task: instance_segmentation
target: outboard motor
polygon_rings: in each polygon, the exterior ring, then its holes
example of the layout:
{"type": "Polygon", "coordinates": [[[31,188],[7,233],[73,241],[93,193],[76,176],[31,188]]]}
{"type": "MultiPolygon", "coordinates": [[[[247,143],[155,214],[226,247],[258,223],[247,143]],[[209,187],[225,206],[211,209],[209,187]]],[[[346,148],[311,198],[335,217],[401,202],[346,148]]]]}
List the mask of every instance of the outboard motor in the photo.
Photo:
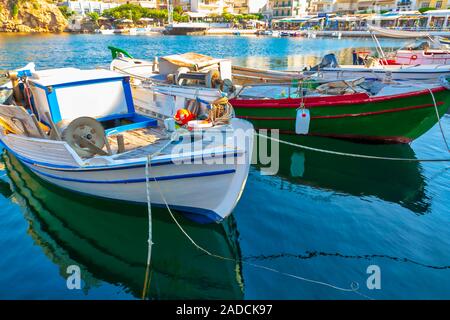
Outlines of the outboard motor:
{"type": "Polygon", "coordinates": [[[325,55],[320,63],[310,69],[310,71],[318,71],[324,68],[329,67],[334,68],[339,66],[337,60],[335,56],[336,55],[332,53],[330,54],[325,55]]]}

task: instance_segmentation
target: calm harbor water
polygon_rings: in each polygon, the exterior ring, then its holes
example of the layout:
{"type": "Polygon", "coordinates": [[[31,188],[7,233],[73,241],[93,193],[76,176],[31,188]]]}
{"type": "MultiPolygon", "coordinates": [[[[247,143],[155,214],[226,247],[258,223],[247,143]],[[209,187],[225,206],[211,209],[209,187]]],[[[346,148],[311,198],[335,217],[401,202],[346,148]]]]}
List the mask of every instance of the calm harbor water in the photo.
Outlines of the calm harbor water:
{"type": "MultiPolygon", "coordinates": [[[[359,282],[361,293],[375,299],[450,298],[450,165],[446,163],[397,163],[326,155],[282,145],[280,149],[280,170],[276,176],[262,176],[259,165],[252,167],[245,191],[232,216],[219,225],[196,225],[177,215],[192,238],[212,252],[244,262],[225,261],[204,255],[190,244],[164,210],[154,209],[154,229],[150,297],[157,299],[196,298],[265,299],[365,299],[362,296],[299,280],[250,265],[257,264],[283,272],[349,289],[351,282],[359,282]],[[381,290],[368,290],[366,268],[377,264],[381,269],[381,290]]],[[[138,299],[142,293],[147,253],[147,223],[146,208],[85,197],[66,192],[42,182],[21,166],[16,159],[4,152],[0,165],[0,298],[17,299],[138,299]],[[75,264],[82,268],[83,290],[68,290],[66,286],[66,267],[75,264]]],[[[370,39],[319,39],[232,37],[154,37],[67,35],[32,36],[0,35],[0,69],[12,69],[33,61],[41,68],[72,66],[88,68],[108,65],[110,55],[106,47],[112,45],[122,47],[139,58],[191,51],[233,59],[234,63],[247,66],[280,69],[298,69],[316,62],[324,53],[337,52],[339,60],[349,62],[351,49],[373,47],[370,39]]],[[[383,156],[411,158],[448,158],[438,125],[410,145],[366,145],[328,139],[304,139],[303,143],[334,150],[383,156]]],[[[447,114],[441,122],[449,140],[450,118],[447,114]]],[[[398,40],[382,40],[386,48],[402,45],[398,40]]]]}

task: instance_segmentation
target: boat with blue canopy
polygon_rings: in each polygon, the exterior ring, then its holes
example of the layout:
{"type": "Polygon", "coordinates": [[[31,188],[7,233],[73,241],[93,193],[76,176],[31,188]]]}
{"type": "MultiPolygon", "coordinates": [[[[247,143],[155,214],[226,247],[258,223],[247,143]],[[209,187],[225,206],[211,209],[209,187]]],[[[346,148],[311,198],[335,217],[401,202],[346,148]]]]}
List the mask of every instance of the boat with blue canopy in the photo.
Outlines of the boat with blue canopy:
{"type": "Polygon", "coordinates": [[[128,76],[108,70],[82,70],[74,68],[66,68],[37,71],[30,69],[9,72],[10,82],[2,87],[2,91],[11,92],[12,98],[0,105],[1,141],[8,152],[42,179],[65,189],[93,196],[124,201],[143,203],[179,210],[194,220],[203,223],[222,220],[231,213],[243,190],[248,174],[253,145],[252,124],[228,115],[224,117],[217,116],[224,108],[213,106],[197,111],[199,118],[203,112],[204,120],[193,120],[183,125],[176,124],[172,118],[164,122],[136,112],[128,76]]]}

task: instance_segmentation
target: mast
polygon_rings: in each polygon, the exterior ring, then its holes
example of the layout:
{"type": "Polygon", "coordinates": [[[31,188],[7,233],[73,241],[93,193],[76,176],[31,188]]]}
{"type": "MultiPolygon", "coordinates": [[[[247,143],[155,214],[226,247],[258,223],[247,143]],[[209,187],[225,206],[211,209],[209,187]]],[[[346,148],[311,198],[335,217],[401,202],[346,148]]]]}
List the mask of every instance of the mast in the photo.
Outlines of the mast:
{"type": "Polygon", "coordinates": [[[173,0],[167,0],[168,16],[168,23],[169,25],[173,24],[173,0]]]}

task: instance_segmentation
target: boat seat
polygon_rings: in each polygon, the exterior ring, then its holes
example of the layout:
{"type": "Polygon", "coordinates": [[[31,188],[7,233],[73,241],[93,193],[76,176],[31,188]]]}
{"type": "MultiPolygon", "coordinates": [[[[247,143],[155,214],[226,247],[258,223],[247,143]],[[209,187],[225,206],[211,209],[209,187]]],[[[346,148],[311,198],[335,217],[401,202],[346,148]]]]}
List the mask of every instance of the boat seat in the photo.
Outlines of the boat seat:
{"type": "Polygon", "coordinates": [[[107,136],[124,132],[126,131],[138,129],[150,127],[155,127],[159,124],[156,119],[147,117],[136,113],[129,113],[125,114],[120,114],[112,115],[96,119],[101,123],[114,120],[126,120],[130,122],[130,123],[106,129],[105,133],[107,136]]]}

